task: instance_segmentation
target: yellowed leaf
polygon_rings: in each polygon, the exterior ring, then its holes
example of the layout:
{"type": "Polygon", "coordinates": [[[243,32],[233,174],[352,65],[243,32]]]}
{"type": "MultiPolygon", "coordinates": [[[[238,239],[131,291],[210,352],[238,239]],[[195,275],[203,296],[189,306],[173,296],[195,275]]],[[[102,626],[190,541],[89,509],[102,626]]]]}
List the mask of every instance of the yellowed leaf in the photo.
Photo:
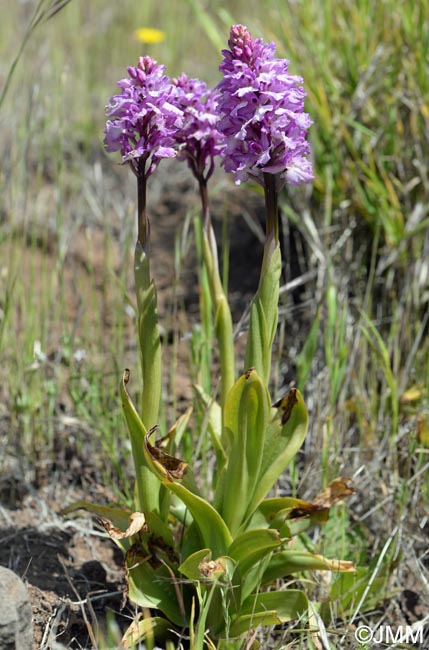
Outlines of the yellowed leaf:
{"type": "Polygon", "coordinates": [[[355,574],[356,570],[353,562],[349,561],[333,559],[329,559],[321,555],[315,554],[311,554],[314,558],[318,559],[326,564],[326,570],[337,572],[351,572],[355,574]]]}

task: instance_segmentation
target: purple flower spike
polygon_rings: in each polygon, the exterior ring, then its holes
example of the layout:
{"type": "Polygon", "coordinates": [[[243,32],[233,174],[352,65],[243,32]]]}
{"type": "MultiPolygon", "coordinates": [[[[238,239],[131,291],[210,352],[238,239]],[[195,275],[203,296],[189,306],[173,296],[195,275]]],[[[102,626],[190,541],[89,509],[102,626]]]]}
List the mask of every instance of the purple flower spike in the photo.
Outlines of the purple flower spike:
{"type": "Polygon", "coordinates": [[[307,158],[311,148],[305,138],[312,121],[304,111],[304,99],[306,95],[302,87],[303,78],[288,74],[288,60],[275,58],[275,43],[264,44],[262,39],[254,39],[244,25],[236,25],[231,28],[228,44],[230,49],[222,52],[224,58],[219,68],[224,76],[218,87],[220,93],[219,108],[221,119],[217,127],[227,140],[223,163],[226,171],[233,173],[237,184],[252,178],[264,186],[263,173],[276,174],[278,190],[285,182],[296,185],[313,180],[312,164],[307,158]]]}
{"type": "Polygon", "coordinates": [[[217,107],[219,98],[219,94],[216,90],[208,89],[205,83],[197,79],[188,79],[187,75],[183,73],[180,77],[172,80],[176,88],[176,104],[184,113],[183,127],[176,132],[176,141],[179,146],[178,158],[187,161],[193,173],[199,181],[207,181],[214,169],[214,156],[222,154],[224,148],[223,137],[216,128],[219,119],[217,107]]]}
{"type": "Polygon", "coordinates": [[[129,162],[136,174],[143,168],[146,177],[152,173],[162,158],[174,157],[177,152],[175,137],[177,130],[183,125],[183,113],[174,101],[175,89],[170,80],[164,73],[165,68],[148,56],[139,58],[137,67],[127,67],[129,77],[118,82],[122,93],[112,97],[106,108],[108,118],[105,131],[104,144],[108,152],[121,151],[123,163],[129,162]],[[144,164],[139,168],[139,160],[144,164]]]}

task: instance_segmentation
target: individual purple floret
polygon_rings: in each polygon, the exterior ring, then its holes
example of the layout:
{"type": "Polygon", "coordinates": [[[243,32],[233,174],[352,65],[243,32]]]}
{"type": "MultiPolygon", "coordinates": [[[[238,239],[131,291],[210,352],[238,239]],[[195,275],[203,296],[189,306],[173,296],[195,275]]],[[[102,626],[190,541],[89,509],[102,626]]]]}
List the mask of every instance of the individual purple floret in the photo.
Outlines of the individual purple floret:
{"type": "Polygon", "coordinates": [[[177,89],[176,104],[184,113],[183,126],[176,132],[176,141],[179,145],[178,157],[187,161],[193,173],[198,180],[207,181],[213,172],[214,166],[214,156],[222,154],[224,148],[223,137],[217,129],[219,93],[215,90],[207,88],[205,83],[197,79],[189,79],[184,72],[180,77],[172,80],[177,89]]]}
{"type": "Polygon", "coordinates": [[[164,73],[165,68],[150,57],[139,57],[138,67],[128,67],[129,78],[122,79],[118,84],[122,93],[112,97],[106,108],[108,119],[106,126],[104,143],[108,152],[121,151],[122,161],[130,163],[135,173],[140,174],[142,168],[146,177],[152,173],[162,158],[173,157],[177,154],[175,136],[183,121],[183,113],[174,102],[175,89],[170,80],[164,73]]]}
{"type": "Polygon", "coordinates": [[[218,87],[220,92],[219,109],[221,118],[217,128],[225,136],[226,144],[223,163],[226,171],[233,173],[237,184],[252,178],[262,184],[264,172],[276,175],[278,190],[285,182],[299,184],[313,179],[312,164],[307,158],[311,148],[305,138],[312,121],[304,111],[304,99],[306,95],[302,86],[303,78],[288,74],[288,60],[275,58],[275,43],[264,44],[262,39],[254,39],[244,25],[236,25],[231,28],[228,44],[230,49],[222,52],[224,58],[219,68],[224,76],[218,87]]]}

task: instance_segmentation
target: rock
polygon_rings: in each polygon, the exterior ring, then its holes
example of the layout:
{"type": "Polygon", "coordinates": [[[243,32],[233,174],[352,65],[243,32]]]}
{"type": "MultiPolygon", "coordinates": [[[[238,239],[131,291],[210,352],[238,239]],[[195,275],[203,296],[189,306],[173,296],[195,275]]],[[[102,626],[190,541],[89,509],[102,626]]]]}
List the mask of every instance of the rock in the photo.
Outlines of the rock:
{"type": "Polygon", "coordinates": [[[31,650],[33,637],[32,616],[32,611],[30,597],[26,587],[20,578],[10,570],[0,566],[0,650],[31,650]]]}

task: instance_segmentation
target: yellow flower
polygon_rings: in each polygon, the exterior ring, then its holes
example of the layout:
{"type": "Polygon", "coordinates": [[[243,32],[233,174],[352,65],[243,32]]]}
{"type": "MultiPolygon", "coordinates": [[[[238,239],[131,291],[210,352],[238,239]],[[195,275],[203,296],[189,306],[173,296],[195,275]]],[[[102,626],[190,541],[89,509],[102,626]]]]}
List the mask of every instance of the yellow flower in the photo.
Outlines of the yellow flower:
{"type": "Polygon", "coordinates": [[[153,28],[138,28],[133,33],[135,38],[140,41],[146,44],[153,43],[159,43],[165,41],[165,33],[159,29],[153,28]]]}

